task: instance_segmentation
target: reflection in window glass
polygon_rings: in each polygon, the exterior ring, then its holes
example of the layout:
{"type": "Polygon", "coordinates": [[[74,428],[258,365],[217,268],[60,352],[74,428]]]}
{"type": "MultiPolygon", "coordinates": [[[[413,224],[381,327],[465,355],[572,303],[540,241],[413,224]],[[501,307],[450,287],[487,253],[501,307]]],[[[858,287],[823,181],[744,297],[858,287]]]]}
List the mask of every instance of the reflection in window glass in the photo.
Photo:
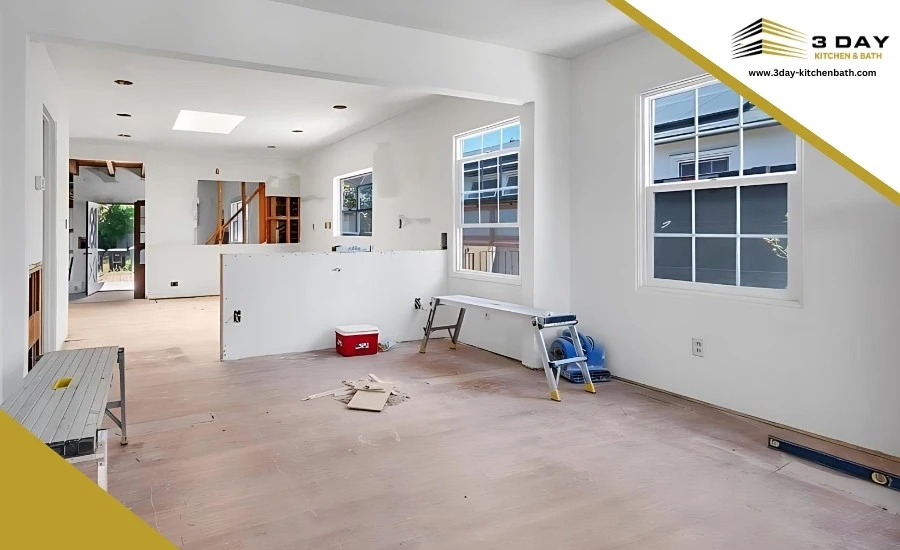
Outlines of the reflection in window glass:
{"type": "Polygon", "coordinates": [[[700,132],[719,130],[730,128],[737,130],[739,119],[738,115],[740,100],[739,95],[723,84],[716,83],[711,85],[704,86],[698,89],[698,119],[700,132]]]}
{"type": "Polygon", "coordinates": [[[520,146],[520,125],[516,124],[516,125],[507,127],[502,129],[502,149],[516,148],[520,146]]]}
{"type": "Polygon", "coordinates": [[[786,237],[744,237],[740,239],[741,268],[740,273],[741,285],[762,288],[783,289],[787,288],[788,280],[787,266],[788,262],[788,241],[786,237]]]}
{"type": "Polygon", "coordinates": [[[736,238],[727,237],[711,238],[697,237],[695,242],[696,264],[696,282],[727,285],[736,285],[736,238]]]}
{"type": "Polygon", "coordinates": [[[503,228],[466,228],[462,229],[461,266],[464,269],[492,273],[512,275],[519,275],[519,229],[515,227],[503,228]]]}
{"type": "Polygon", "coordinates": [[[736,188],[706,189],[695,190],[695,230],[697,234],[735,234],[737,219],[737,198],[736,188]]]}
{"type": "Polygon", "coordinates": [[[692,281],[692,237],[654,237],[654,254],[653,273],[656,278],[673,280],[692,281]]]}
{"type": "Polygon", "coordinates": [[[463,140],[462,145],[462,156],[465,157],[481,154],[482,150],[482,135],[477,135],[463,140]]]}
{"type": "Polygon", "coordinates": [[[654,229],[655,233],[670,233],[692,234],[692,204],[691,191],[677,191],[675,192],[659,193],[655,195],[655,218],[654,229]]]}

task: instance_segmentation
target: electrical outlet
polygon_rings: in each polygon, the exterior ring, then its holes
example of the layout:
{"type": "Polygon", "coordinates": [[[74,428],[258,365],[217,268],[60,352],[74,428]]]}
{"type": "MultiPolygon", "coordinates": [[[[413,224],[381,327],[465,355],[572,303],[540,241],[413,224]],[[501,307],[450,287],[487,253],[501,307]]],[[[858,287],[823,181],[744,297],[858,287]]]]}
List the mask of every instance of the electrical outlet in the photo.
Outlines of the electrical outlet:
{"type": "Polygon", "coordinates": [[[241,310],[234,310],[233,313],[233,320],[236,324],[241,322],[241,310]]]}
{"type": "Polygon", "coordinates": [[[421,298],[415,298],[414,303],[414,309],[419,310],[423,309],[422,308],[421,298]]]}
{"type": "Polygon", "coordinates": [[[692,353],[694,356],[703,357],[704,353],[703,340],[695,338],[692,341],[692,353]]]}
{"type": "Polygon", "coordinates": [[[171,287],[175,287],[179,286],[179,282],[177,281],[171,281],[170,284],[171,287]]]}

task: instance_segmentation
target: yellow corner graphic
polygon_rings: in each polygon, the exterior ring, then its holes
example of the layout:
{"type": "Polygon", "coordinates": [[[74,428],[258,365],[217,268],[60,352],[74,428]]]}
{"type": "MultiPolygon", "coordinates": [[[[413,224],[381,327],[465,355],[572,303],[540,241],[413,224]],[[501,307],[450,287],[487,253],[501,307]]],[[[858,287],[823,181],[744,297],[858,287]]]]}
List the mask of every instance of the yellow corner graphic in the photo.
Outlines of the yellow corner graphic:
{"type": "Polygon", "coordinates": [[[4,472],[2,497],[3,533],[6,549],[52,548],[61,544],[70,548],[147,550],[174,549],[175,546],[73,466],[61,458],[46,445],[4,412],[0,412],[0,436],[4,440],[5,451],[0,454],[0,468],[4,472]]]}
{"type": "MultiPolygon", "coordinates": [[[[900,191],[894,189],[880,179],[768,101],[756,92],[704,56],[625,0],[606,0],[612,5],[717,79],[752,102],[810,144],[896,205],[900,207],[900,191]]],[[[768,20],[762,19],[757,23],[766,24],[768,30],[775,29],[783,35],[798,32],[768,20]]],[[[771,47],[769,53],[784,53],[783,49],[773,51],[771,47]]]]}

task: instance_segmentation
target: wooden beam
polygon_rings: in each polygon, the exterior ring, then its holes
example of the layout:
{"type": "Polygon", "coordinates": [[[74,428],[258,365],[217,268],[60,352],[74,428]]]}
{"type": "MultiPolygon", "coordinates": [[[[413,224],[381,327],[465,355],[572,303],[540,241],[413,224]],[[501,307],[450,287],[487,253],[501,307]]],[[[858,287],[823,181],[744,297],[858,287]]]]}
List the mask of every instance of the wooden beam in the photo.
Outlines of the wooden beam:
{"type": "Polygon", "coordinates": [[[223,182],[218,180],[218,198],[217,203],[218,207],[217,210],[217,219],[218,223],[216,239],[217,244],[222,244],[223,220],[224,216],[223,211],[223,182]]]}
{"type": "Polygon", "coordinates": [[[259,231],[258,242],[261,244],[268,242],[268,208],[269,210],[268,200],[265,193],[265,182],[259,182],[258,184],[257,191],[259,195],[259,206],[258,210],[259,214],[259,231]]]}
{"type": "Polygon", "coordinates": [[[79,175],[79,161],[76,159],[70,159],[69,162],[69,171],[70,175],[75,176],[79,175]]]}
{"type": "Polygon", "coordinates": [[[105,164],[106,164],[107,170],[109,174],[111,177],[115,177],[115,162],[113,161],[107,160],[105,164]]]}
{"type": "MultiPolygon", "coordinates": [[[[232,222],[237,216],[242,214],[246,205],[250,203],[261,191],[262,187],[258,187],[246,200],[246,202],[242,202],[241,206],[227,221],[223,221],[220,225],[207,240],[205,244],[211,244],[216,237],[221,234],[224,228],[232,222]]],[[[221,245],[221,242],[217,243],[221,245]]]]}
{"type": "Polygon", "coordinates": [[[249,243],[249,220],[248,211],[249,209],[244,207],[247,203],[246,182],[242,181],[241,184],[241,196],[242,202],[241,213],[242,219],[241,223],[242,231],[242,241],[245,245],[249,243]]]}

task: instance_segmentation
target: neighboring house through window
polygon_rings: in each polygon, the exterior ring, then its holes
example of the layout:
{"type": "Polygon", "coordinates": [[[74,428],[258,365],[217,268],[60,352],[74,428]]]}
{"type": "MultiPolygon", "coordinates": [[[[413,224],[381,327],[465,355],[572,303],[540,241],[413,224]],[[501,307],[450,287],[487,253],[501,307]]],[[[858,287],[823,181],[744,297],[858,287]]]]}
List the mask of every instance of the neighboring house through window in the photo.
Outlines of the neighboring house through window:
{"type": "Polygon", "coordinates": [[[373,224],[373,174],[371,168],[336,178],[340,204],[340,216],[338,224],[340,229],[340,234],[346,236],[372,236],[373,224]]]}
{"type": "Polygon", "coordinates": [[[518,170],[521,126],[517,119],[457,136],[455,146],[457,190],[456,240],[458,253],[456,271],[480,272],[502,277],[518,277],[520,268],[519,251],[520,230],[519,225],[518,200],[519,191],[518,170]]]}
{"type": "Polygon", "coordinates": [[[644,235],[640,242],[639,267],[642,285],[698,290],[778,299],[797,300],[799,277],[800,198],[799,141],[796,136],[745,98],[708,76],[660,88],[642,95],[642,161],[640,227],[644,235]]]}

